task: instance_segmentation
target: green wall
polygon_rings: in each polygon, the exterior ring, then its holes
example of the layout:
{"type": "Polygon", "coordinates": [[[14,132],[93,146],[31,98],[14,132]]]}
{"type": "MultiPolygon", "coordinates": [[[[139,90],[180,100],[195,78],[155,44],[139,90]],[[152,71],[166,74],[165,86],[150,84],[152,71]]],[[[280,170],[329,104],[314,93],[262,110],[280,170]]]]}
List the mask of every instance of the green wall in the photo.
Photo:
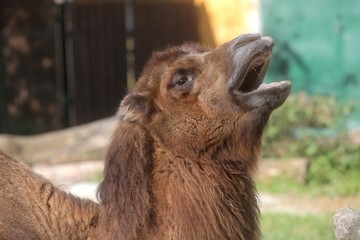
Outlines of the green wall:
{"type": "Polygon", "coordinates": [[[360,0],[304,0],[300,1],[282,0],[262,0],[262,22],[263,34],[272,36],[277,42],[267,80],[274,81],[288,79],[292,81],[294,91],[304,90],[311,94],[320,94],[333,95],[341,99],[349,99],[360,100],[360,0]]]}

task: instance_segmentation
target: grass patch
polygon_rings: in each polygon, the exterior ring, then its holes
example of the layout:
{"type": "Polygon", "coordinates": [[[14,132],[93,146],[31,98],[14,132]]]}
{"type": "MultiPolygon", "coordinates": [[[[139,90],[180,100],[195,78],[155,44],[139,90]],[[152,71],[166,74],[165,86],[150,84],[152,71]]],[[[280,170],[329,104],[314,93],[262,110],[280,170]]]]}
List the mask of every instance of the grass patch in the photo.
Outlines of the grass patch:
{"type": "Polygon", "coordinates": [[[325,196],[360,196],[359,180],[360,182],[359,172],[349,171],[349,174],[338,179],[337,180],[327,184],[321,184],[314,182],[312,182],[305,184],[298,183],[298,182],[291,178],[281,176],[272,178],[269,182],[265,182],[258,180],[256,182],[256,187],[259,192],[265,192],[277,194],[285,193],[292,194],[296,196],[298,195],[304,196],[304,195],[312,197],[325,196]]]}
{"type": "Polygon", "coordinates": [[[301,184],[297,182],[293,179],[287,177],[283,177],[279,176],[280,177],[276,177],[272,178],[269,182],[256,181],[256,186],[258,191],[261,192],[267,192],[276,194],[281,193],[288,193],[297,195],[298,194],[304,195],[304,194],[312,196],[317,196],[323,194],[323,192],[319,186],[313,186],[301,184]]]}
{"type": "MultiPolygon", "coordinates": [[[[262,152],[264,158],[289,158],[306,157],[309,161],[309,165],[306,177],[306,185],[307,189],[311,189],[315,186],[328,195],[354,196],[360,193],[360,146],[350,140],[347,127],[348,121],[356,109],[360,109],[359,103],[345,102],[338,102],[334,97],[316,96],[309,96],[303,93],[291,95],[282,107],[275,111],[270,118],[270,123],[264,134],[262,152]]],[[[278,187],[282,187],[283,183],[278,182],[278,187]]],[[[299,186],[291,186],[297,188],[299,186]]]]}
{"type": "Polygon", "coordinates": [[[322,240],[336,240],[333,232],[332,217],[327,215],[325,216],[319,215],[321,216],[309,215],[302,216],[280,213],[263,213],[261,219],[261,223],[263,236],[262,240],[307,240],[311,239],[322,240]]]}

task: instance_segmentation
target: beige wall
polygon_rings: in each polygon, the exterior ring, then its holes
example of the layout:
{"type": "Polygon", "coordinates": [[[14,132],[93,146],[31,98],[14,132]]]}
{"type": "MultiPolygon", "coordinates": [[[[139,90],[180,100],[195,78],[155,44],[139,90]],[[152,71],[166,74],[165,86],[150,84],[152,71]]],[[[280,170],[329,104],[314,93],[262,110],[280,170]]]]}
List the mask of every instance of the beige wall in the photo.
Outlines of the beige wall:
{"type": "MultiPolygon", "coordinates": [[[[165,4],[178,3],[194,4],[198,9],[199,19],[198,26],[201,37],[201,42],[206,45],[213,46],[219,45],[234,38],[240,34],[252,32],[259,32],[260,30],[259,8],[260,0],[136,0],[137,3],[161,3],[165,4]]],[[[117,1],[124,2],[127,0],[72,0],[78,2],[98,2],[100,3],[106,1],[110,2],[117,1]]],[[[66,1],[64,0],[53,0],[56,1],[66,1]]]]}
{"type": "MultiPolygon", "coordinates": [[[[213,36],[213,42],[217,45],[230,40],[239,35],[244,33],[253,32],[260,32],[259,5],[259,0],[194,0],[195,4],[200,7],[204,7],[207,14],[208,19],[208,23],[213,36]]],[[[204,31],[204,27],[200,20],[200,32],[204,31]]],[[[207,43],[206,35],[204,32],[203,36],[204,36],[203,42],[207,43]]]]}

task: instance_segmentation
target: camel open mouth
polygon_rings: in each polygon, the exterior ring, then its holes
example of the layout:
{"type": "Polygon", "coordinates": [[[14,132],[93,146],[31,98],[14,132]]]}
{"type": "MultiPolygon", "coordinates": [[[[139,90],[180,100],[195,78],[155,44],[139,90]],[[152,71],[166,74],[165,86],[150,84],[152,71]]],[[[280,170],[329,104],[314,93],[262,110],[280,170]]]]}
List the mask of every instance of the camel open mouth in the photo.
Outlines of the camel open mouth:
{"type": "Polygon", "coordinates": [[[262,84],[269,65],[270,56],[267,58],[262,58],[258,59],[249,65],[248,69],[245,74],[244,76],[239,79],[238,78],[239,85],[240,86],[234,90],[242,93],[246,93],[251,92],[259,88],[262,84]]]}
{"type": "Polygon", "coordinates": [[[251,108],[258,108],[270,110],[274,109],[283,103],[289,94],[291,87],[291,83],[287,81],[268,83],[269,84],[263,82],[270,63],[271,55],[274,42],[270,37],[262,37],[259,35],[248,35],[234,40],[231,50],[233,52],[232,56],[233,60],[233,71],[228,82],[229,92],[235,97],[235,101],[242,106],[247,106],[251,108]]]}
{"type": "Polygon", "coordinates": [[[236,93],[248,93],[253,91],[257,89],[262,84],[270,62],[272,49],[274,45],[274,41],[269,37],[261,37],[261,35],[255,34],[253,35],[249,35],[246,39],[243,35],[243,37],[235,40],[232,50],[233,52],[233,64],[234,70],[231,75],[229,82],[229,87],[231,92],[236,93]]]}
{"type": "Polygon", "coordinates": [[[263,82],[270,63],[271,54],[268,55],[256,60],[248,67],[248,71],[246,73],[242,78],[238,80],[240,86],[233,91],[240,93],[250,93],[258,90],[263,91],[269,90],[273,88],[277,88],[281,87],[286,88],[290,83],[286,81],[267,83],[263,82]]]}

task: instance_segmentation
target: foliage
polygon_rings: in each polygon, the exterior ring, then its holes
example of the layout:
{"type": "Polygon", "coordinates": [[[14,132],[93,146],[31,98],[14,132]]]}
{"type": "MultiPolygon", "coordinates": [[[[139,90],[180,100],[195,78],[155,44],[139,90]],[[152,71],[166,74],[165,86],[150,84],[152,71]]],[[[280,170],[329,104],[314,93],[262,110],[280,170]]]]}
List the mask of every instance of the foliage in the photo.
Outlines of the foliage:
{"type": "Polygon", "coordinates": [[[311,161],[307,173],[307,185],[320,185],[325,186],[327,193],[331,194],[352,195],[360,193],[360,146],[353,143],[348,139],[347,134],[346,121],[349,115],[358,107],[352,103],[337,103],[334,97],[314,96],[309,96],[303,93],[298,94],[293,94],[281,108],[274,112],[264,136],[263,153],[263,158],[281,158],[306,157],[311,161]]]}
{"type": "Polygon", "coordinates": [[[335,239],[333,234],[332,217],[330,216],[317,216],[309,215],[299,216],[281,213],[264,213],[261,218],[261,222],[263,235],[263,240],[306,240],[310,239],[325,240],[330,240],[335,239]]]}

